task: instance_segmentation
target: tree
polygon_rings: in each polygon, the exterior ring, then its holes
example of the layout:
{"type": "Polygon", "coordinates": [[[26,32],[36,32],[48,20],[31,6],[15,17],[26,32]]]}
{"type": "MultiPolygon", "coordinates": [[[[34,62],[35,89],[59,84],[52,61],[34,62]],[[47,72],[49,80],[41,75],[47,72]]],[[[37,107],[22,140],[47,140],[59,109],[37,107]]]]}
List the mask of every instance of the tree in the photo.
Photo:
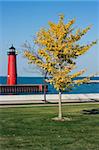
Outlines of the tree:
{"type": "Polygon", "coordinates": [[[75,23],[75,19],[70,20],[66,25],[64,22],[64,15],[60,15],[59,18],[59,20],[57,24],[50,22],[49,23],[49,28],[47,29],[43,28],[37,33],[36,38],[34,42],[37,45],[38,49],[38,54],[42,59],[42,60],[38,57],[29,51],[27,49],[24,53],[25,57],[29,60],[29,62],[37,65],[49,73],[50,77],[50,78],[46,80],[48,82],[54,86],[59,92],[59,112],[58,119],[61,120],[63,119],[61,107],[61,93],[64,91],[71,90],[75,84],[80,85],[78,84],[86,83],[89,79],[90,78],[85,78],[77,80],[75,78],[83,74],[86,70],[84,69],[79,71],[79,72],[74,73],[70,72],[77,67],[76,66],[75,60],[81,55],[82,55],[89,50],[92,46],[96,44],[96,41],[92,41],[90,44],[84,45],[80,45],[79,40],[90,30],[91,26],[89,26],[84,29],[83,30],[79,29],[75,31],[75,28],[73,28],[73,24],[75,23]]]}
{"type": "MultiPolygon", "coordinates": [[[[29,71],[29,70],[27,71],[32,73],[35,72],[41,73],[44,79],[43,78],[44,84],[44,102],[47,103],[46,96],[47,91],[46,88],[46,84],[47,72],[48,74],[47,70],[42,69],[42,68],[35,64],[33,67],[34,68],[30,68],[33,69],[29,71]]],[[[23,48],[27,50],[28,48],[28,52],[29,51],[33,54],[31,55],[35,55],[35,56],[43,61],[42,59],[35,50],[35,46],[36,45],[32,46],[31,45],[27,40],[22,46],[23,48]]],[[[25,70],[26,70],[26,69],[25,68],[25,70]]]]}

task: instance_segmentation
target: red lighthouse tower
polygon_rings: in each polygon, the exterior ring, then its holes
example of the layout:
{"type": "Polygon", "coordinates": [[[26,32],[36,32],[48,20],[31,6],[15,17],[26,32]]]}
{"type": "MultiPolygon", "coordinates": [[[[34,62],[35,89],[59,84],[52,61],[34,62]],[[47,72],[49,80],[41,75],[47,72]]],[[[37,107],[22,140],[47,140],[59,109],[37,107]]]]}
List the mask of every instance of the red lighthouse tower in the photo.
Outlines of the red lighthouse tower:
{"type": "Polygon", "coordinates": [[[9,49],[8,54],[7,52],[8,58],[8,70],[7,83],[9,85],[13,85],[17,84],[17,71],[16,58],[17,53],[16,52],[15,47],[14,49],[13,44],[9,49]]]}

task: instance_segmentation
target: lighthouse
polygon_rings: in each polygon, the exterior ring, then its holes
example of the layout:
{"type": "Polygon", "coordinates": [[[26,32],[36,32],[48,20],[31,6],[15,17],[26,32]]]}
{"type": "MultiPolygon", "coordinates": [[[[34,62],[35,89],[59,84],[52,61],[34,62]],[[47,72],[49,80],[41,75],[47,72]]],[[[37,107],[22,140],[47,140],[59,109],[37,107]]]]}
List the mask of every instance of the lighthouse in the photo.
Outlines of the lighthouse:
{"type": "Polygon", "coordinates": [[[9,49],[8,53],[7,51],[8,59],[8,69],[7,82],[8,85],[13,85],[17,84],[17,68],[16,57],[17,53],[15,47],[14,49],[13,44],[9,49]]]}
{"type": "MultiPolygon", "coordinates": [[[[13,45],[9,48],[9,51],[7,52],[8,58],[8,69],[7,80],[7,84],[1,84],[0,87],[0,94],[6,94],[10,95],[15,94],[30,93],[32,93],[32,94],[36,92],[43,92],[44,90],[48,91],[48,85],[46,85],[46,88],[44,84],[17,84],[17,64],[16,60],[17,52],[13,45]]],[[[8,102],[7,103],[8,105],[8,102]]]]}

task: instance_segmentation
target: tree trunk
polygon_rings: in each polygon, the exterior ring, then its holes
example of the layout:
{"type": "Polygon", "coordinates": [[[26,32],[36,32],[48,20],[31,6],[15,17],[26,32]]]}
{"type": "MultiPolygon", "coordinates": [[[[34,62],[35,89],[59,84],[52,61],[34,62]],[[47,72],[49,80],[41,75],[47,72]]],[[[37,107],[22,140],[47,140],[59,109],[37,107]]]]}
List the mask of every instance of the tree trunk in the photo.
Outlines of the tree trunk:
{"type": "Polygon", "coordinates": [[[44,80],[44,101],[46,104],[46,84],[44,80]]]}
{"type": "Polygon", "coordinates": [[[46,103],[47,102],[46,97],[46,81],[45,81],[47,76],[47,72],[46,71],[44,78],[44,102],[46,103]]]}
{"type": "Polygon", "coordinates": [[[59,115],[58,117],[61,121],[62,117],[62,109],[61,96],[61,91],[59,91],[59,115]]]}

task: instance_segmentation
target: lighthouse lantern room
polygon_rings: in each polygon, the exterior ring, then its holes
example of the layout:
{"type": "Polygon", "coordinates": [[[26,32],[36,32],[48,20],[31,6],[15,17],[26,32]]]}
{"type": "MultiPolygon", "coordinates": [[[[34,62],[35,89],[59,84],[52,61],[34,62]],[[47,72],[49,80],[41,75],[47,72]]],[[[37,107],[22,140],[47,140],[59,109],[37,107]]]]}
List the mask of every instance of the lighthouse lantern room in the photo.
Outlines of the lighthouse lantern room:
{"type": "Polygon", "coordinates": [[[7,52],[8,58],[8,69],[7,82],[8,85],[13,85],[17,84],[17,69],[16,56],[17,55],[16,50],[13,45],[9,48],[9,51],[7,52]]]}

